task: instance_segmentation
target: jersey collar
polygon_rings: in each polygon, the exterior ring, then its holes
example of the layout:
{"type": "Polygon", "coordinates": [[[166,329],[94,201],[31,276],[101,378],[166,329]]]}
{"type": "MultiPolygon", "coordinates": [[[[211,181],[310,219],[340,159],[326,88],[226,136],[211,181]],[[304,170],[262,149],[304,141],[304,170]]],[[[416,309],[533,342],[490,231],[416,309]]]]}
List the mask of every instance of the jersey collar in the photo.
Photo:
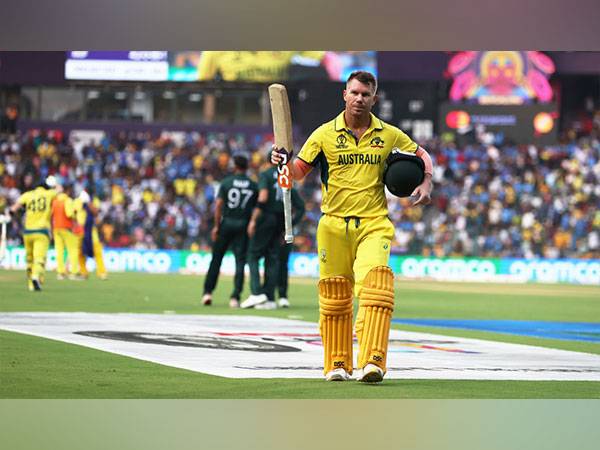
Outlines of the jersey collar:
{"type": "MultiPolygon", "coordinates": [[[[344,116],[344,111],[342,111],[334,120],[335,131],[346,131],[350,132],[350,129],[347,127],[344,116]]],[[[372,113],[370,113],[371,120],[370,125],[366,132],[373,130],[383,130],[383,122],[372,113]]]]}

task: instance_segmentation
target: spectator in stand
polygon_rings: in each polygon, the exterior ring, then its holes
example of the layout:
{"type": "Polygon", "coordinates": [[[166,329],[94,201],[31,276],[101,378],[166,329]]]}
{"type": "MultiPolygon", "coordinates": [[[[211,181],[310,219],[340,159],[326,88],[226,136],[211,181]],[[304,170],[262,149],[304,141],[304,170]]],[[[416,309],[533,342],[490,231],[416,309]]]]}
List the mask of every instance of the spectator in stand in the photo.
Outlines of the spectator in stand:
{"type": "Polygon", "coordinates": [[[4,113],[0,118],[0,134],[16,135],[17,131],[18,110],[16,106],[11,104],[6,107],[4,113]]]}
{"type": "MultiPolygon", "coordinates": [[[[599,119],[590,134],[566,131],[559,145],[547,146],[477,143],[460,146],[450,140],[438,138],[423,143],[435,160],[433,177],[436,188],[432,206],[426,209],[408,208],[406,199],[388,198],[389,215],[397,225],[391,253],[432,256],[600,258],[600,123],[599,119]]],[[[0,135],[0,206],[14,203],[20,194],[34,187],[33,182],[53,173],[76,190],[91,189],[102,199],[98,209],[99,231],[109,247],[209,249],[216,187],[227,173],[227,165],[234,150],[251,153],[248,176],[255,179],[270,143],[268,136],[218,133],[188,133],[177,139],[167,135],[153,137],[147,133],[120,133],[90,142],[74,143],[63,132],[31,130],[22,135],[0,135]]],[[[318,173],[310,173],[298,191],[307,204],[296,241],[298,251],[314,252],[321,193],[318,173]]],[[[14,223],[9,232],[9,244],[20,244],[21,225],[14,223]]]]}

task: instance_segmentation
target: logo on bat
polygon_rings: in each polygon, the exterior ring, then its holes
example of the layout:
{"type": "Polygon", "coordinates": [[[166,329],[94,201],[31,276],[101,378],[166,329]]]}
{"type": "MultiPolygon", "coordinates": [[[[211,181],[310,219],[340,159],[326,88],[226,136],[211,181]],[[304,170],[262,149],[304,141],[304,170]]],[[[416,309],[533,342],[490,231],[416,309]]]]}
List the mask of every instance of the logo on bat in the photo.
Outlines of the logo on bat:
{"type": "Polygon", "coordinates": [[[290,170],[288,166],[286,165],[278,165],[277,169],[278,175],[277,179],[278,181],[279,186],[282,188],[290,189],[291,187],[290,170]]]}

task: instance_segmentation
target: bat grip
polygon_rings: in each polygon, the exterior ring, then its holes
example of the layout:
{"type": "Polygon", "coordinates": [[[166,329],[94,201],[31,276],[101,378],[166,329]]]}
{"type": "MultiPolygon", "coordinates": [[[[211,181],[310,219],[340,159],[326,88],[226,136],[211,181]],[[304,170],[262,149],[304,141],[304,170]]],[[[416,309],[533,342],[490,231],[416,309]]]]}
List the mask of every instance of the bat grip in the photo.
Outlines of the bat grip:
{"type": "Polygon", "coordinates": [[[277,152],[281,157],[281,159],[279,163],[279,166],[286,165],[289,163],[292,157],[293,153],[293,151],[289,151],[282,147],[277,150],[277,152]]]}
{"type": "Polygon", "coordinates": [[[287,188],[282,188],[283,193],[284,215],[285,231],[284,238],[286,243],[292,243],[294,239],[293,232],[292,218],[291,205],[291,190],[287,188]]]}

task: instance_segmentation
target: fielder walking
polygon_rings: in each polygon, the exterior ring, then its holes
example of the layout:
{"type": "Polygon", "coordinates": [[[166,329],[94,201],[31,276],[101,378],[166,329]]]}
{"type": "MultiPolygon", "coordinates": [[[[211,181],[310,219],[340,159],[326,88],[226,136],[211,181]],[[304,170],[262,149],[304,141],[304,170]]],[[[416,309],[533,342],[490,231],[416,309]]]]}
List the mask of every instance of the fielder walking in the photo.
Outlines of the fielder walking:
{"type": "Polygon", "coordinates": [[[44,182],[34,189],[23,193],[9,211],[14,213],[24,206],[26,210],[24,224],[23,238],[26,254],[27,276],[27,286],[30,291],[41,291],[41,287],[44,281],[46,261],[51,235],[51,219],[52,203],[57,194],[55,188],[57,184],[56,178],[50,174],[44,182]]]}
{"type": "Polygon", "coordinates": [[[234,287],[229,304],[231,308],[239,308],[239,300],[243,288],[248,238],[246,231],[251,214],[255,204],[258,190],[257,184],[246,175],[248,164],[248,159],[242,155],[233,156],[234,164],[234,174],[224,178],[220,186],[216,202],[214,227],[211,232],[211,237],[213,241],[212,256],[208,272],[205,279],[202,304],[207,306],[212,304],[212,293],[217,284],[222,260],[227,249],[231,247],[234,254],[236,265],[234,280],[234,287]]]}
{"type": "MultiPolygon", "coordinates": [[[[283,193],[277,182],[277,168],[270,167],[259,174],[259,187],[258,199],[248,225],[249,244],[248,249],[248,261],[250,276],[251,295],[241,304],[241,308],[272,309],[278,308],[274,296],[279,277],[280,267],[280,253],[283,242],[284,222],[283,193]],[[259,268],[259,260],[264,257],[264,282],[261,283],[259,268]]],[[[291,191],[292,206],[295,217],[300,213],[296,220],[300,219],[304,211],[304,207],[296,190],[291,191]]],[[[289,307],[289,303],[286,298],[279,306],[283,307],[289,307]]]]}
{"type": "MultiPolygon", "coordinates": [[[[316,166],[320,166],[322,185],[322,213],[317,232],[318,253],[320,260],[319,300],[320,312],[319,326],[324,348],[324,374],[327,381],[342,381],[351,379],[353,373],[352,328],[354,294],[358,296],[359,304],[355,325],[355,330],[358,342],[357,379],[364,382],[381,382],[385,373],[389,332],[394,303],[394,275],[388,264],[394,227],[387,215],[387,204],[384,191],[383,174],[387,157],[394,149],[415,154],[423,160],[425,167],[425,180],[413,191],[414,205],[430,203],[432,162],[428,154],[399,129],[378,119],[371,111],[377,100],[377,81],[371,73],[358,71],[349,75],[343,95],[345,109],[335,118],[316,129],[307,140],[290,167],[293,179],[300,180],[316,166]]],[[[271,162],[277,165],[282,158],[277,148],[272,153],[271,162]]]]}
{"type": "Polygon", "coordinates": [[[65,250],[67,254],[69,263],[69,273],[73,276],[79,275],[79,251],[77,238],[72,231],[73,226],[74,208],[74,201],[71,197],[73,188],[69,185],[57,186],[58,193],[52,204],[52,224],[57,266],[57,280],[64,280],[67,276],[67,267],[65,263],[65,250]]]}

